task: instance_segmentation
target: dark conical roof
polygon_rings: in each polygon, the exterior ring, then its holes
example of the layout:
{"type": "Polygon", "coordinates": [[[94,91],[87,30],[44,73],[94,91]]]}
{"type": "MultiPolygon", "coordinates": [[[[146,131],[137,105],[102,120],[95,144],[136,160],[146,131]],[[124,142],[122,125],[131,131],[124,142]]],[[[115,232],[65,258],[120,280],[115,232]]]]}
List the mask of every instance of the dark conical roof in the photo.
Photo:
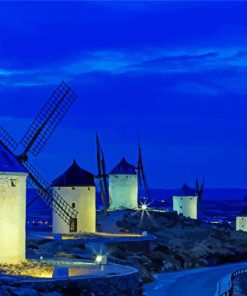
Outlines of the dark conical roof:
{"type": "Polygon", "coordinates": [[[53,180],[52,185],[52,186],[59,187],[64,187],[83,186],[95,186],[94,179],[94,175],[80,167],[75,160],[74,160],[72,164],[64,173],[53,180]]]}
{"type": "Polygon", "coordinates": [[[27,173],[23,166],[21,165],[14,155],[11,154],[4,146],[0,144],[0,172],[4,172],[23,173],[27,173]]]}
{"type": "Polygon", "coordinates": [[[125,158],[122,158],[122,159],[118,164],[110,173],[111,174],[127,174],[136,175],[136,167],[125,160],[125,158]]]}
{"type": "Polygon", "coordinates": [[[196,192],[195,190],[191,188],[185,183],[182,187],[178,192],[176,195],[179,196],[196,196],[196,192]]]}

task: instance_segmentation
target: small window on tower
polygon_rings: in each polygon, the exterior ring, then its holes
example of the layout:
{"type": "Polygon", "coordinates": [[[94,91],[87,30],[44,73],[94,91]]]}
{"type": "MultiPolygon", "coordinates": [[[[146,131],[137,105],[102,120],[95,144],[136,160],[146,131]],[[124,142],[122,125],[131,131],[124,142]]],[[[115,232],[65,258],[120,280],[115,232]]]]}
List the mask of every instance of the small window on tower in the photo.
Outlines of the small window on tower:
{"type": "Polygon", "coordinates": [[[17,185],[17,179],[11,179],[10,182],[11,180],[11,185],[12,187],[16,187],[17,185]]]}
{"type": "Polygon", "coordinates": [[[72,187],[72,190],[75,190],[75,187],[72,187]]]}
{"type": "Polygon", "coordinates": [[[72,208],[75,208],[75,203],[72,203],[72,208]]]}
{"type": "Polygon", "coordinates": [[[90,187],[88,187],[88,191],[90,191],[90,187]]]}

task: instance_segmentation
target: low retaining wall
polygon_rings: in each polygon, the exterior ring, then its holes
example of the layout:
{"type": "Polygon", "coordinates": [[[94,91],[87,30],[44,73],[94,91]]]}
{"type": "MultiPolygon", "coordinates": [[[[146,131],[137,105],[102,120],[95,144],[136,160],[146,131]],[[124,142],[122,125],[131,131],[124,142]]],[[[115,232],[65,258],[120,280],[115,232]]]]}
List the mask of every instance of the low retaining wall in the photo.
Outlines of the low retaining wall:
{"type": "Polygon", "coordinates": [[[219,281],[217,286],[217,290],[215,294],[215,296],[231,296],[233,292],[233,279],[237,276],[244,273],[247,273],[247,267],[238,270],[226,276],[219,281]]]}
{"type": "Polygon", "coordinates": [[[13,276],[0,276],[1,290],[1,295],[20,295],[13,293],[15,289],[19,290],[33,291],[33,295],[30,291],[31,296],[39,295],[39,293],[57,292],[62,295],[85,296],[93,295],[98,296],[136,296],[141,295],[141,287],[139,283],[139,278],[138,271],[132,267],[129,272],[121,275],[109,274],[106,276],[84,276],[74,277],[67,279],[50,279],[24,278],[13,276]],[[4,286],[6,290],[3,290],[4,286]]]}

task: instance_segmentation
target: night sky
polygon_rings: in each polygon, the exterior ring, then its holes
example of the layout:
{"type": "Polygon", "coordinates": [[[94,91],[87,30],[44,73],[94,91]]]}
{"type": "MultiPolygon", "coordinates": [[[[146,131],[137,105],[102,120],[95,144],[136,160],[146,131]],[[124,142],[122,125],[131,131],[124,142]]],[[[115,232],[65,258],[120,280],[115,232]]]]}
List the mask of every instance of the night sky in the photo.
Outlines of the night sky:
{"type": "Polygon", "coordinates": [[[145,169],[151,188],[179,188],[185,181],[194,186],[195,177],[202,178],[205,174],[207,187],[247,187],[247,2],[146,2],[84,2],[0,3],[0,124],[19,140],[33,119],[56,86],[64,79],[78,95],[77,100],[40,155],[31,162],[50,180],[58,175],[76,158],[82,167],[96,173],[95,131],[99,134],[105,154],[108,170],[112,169],[124,155],[132,164],[137,162],[137,138],[141,137],[145,169]]]}

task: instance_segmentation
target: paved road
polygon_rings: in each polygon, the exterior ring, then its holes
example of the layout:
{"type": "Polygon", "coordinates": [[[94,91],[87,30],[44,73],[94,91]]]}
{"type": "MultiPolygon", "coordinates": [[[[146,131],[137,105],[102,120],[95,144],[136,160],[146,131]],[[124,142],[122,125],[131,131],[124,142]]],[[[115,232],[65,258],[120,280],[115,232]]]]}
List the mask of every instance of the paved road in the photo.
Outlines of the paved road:
{"type": "Polygon", "coordinates": [[[145,286],[145,295],[150,296],[203,296],[214,296],[216,291],[217,283],[221,278],[230,273],[234,271],[247,266],[247,262],[240,263],[223,265],[221,265],[216,267],[202,268],[191,270],[187,270],[179,272],[169,273],[161,273],[157,275],[157,281],[151,284],[145,286]]]}

